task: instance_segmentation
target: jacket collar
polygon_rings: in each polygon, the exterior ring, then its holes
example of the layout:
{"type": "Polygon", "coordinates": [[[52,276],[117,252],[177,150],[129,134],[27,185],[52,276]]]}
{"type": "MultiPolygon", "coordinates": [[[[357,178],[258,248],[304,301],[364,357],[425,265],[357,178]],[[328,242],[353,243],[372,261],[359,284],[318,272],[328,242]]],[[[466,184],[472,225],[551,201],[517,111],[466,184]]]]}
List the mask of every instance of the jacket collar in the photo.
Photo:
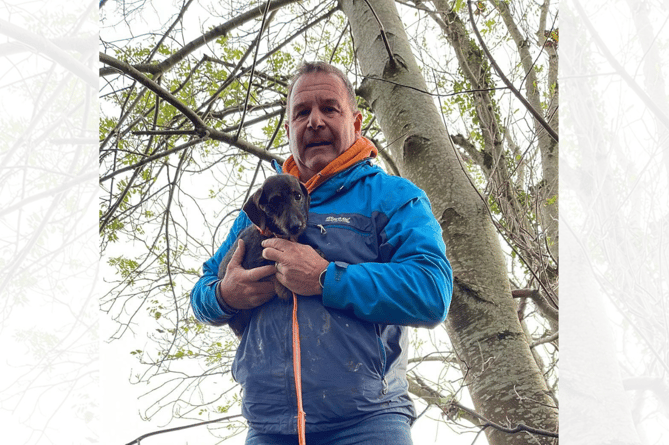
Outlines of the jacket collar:
{"type": "MultiPolygon", "coordinates": [[[[352,146],[340,155],[323,169],[304,184],[310,194],[314,190],[329,179],[341,172],[367,159],[374,158],[378,155],[378,151],[374,144],[368,139],[364,137],[360,137],[352,146]]],[[[292,155],[284,162],[282,168],[283,172],[293,175],[299,179],[299,171],[292,155]]]]}

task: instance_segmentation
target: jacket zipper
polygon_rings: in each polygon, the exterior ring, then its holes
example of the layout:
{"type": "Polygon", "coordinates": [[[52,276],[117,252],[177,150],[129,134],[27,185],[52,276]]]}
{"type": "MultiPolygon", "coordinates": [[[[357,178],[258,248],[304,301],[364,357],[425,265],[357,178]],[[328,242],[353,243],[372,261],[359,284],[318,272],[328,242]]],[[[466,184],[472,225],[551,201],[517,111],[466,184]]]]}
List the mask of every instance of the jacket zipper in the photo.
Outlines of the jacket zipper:
{"type": "Polygon", "coordinates": [[[385,374],[386,370],[386,363],[387,359],[385,349],[385,347],[381,338],[380,327],[378,324],[375,324],[375,330],[379,349],[381,358],[381,374],[383,387],[382,390],[382,395],[386,395],[389,390],[387,379],[385,374]]]}

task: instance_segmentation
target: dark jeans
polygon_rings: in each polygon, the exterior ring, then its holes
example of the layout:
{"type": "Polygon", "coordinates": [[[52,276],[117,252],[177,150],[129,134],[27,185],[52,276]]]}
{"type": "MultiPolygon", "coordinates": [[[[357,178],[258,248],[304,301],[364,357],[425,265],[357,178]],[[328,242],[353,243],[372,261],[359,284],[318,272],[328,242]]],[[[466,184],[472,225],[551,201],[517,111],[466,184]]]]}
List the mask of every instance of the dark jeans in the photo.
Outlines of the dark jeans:
{"type": "MultiPolygon", "coordinates": [[[[306,439],[307,445],[412,445],[409,420],[406,416],[399,414],[381,414],[367,419],[350,427],[338,430],[316,433],[306,433],[306,439]]],[[[298,445],[298,435],[262,434],[250,428],[246,440],[246,445],[298,445]]]]}

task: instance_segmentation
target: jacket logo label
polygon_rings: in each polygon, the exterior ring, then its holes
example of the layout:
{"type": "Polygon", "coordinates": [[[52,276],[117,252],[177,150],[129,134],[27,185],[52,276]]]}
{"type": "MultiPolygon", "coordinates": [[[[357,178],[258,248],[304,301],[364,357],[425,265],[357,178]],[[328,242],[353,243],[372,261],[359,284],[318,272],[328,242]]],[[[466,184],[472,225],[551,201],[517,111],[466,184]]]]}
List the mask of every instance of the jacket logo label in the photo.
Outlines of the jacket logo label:
{"type": "Polygon", "coordinates": [[[349,217],[336,217],[328,216],[325,221],[327,223],[343,223],[350,224],[351,221],[349,217]]]}

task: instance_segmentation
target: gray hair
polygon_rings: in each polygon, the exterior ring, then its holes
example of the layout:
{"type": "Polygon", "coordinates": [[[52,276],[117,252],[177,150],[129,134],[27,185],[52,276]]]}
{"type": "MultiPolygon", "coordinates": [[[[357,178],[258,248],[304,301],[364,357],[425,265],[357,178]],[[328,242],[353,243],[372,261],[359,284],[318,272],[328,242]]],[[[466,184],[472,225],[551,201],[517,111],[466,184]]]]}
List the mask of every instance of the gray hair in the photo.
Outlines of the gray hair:
{"type": "Polygon", "coordinates": [[[321,72],[336,75],[343,83],[348,94],[348,100],[351,112],[355,113],[358,111],[355,92],[351,83],[341,70],[334,66],[326,62],[319,61],[317,62],[305,62],[299,67],[290,80],[288,87],[286,106],[286,113],[290,116],[290,99],[293,87],[299,78],[305,74],[321,72]]]}

